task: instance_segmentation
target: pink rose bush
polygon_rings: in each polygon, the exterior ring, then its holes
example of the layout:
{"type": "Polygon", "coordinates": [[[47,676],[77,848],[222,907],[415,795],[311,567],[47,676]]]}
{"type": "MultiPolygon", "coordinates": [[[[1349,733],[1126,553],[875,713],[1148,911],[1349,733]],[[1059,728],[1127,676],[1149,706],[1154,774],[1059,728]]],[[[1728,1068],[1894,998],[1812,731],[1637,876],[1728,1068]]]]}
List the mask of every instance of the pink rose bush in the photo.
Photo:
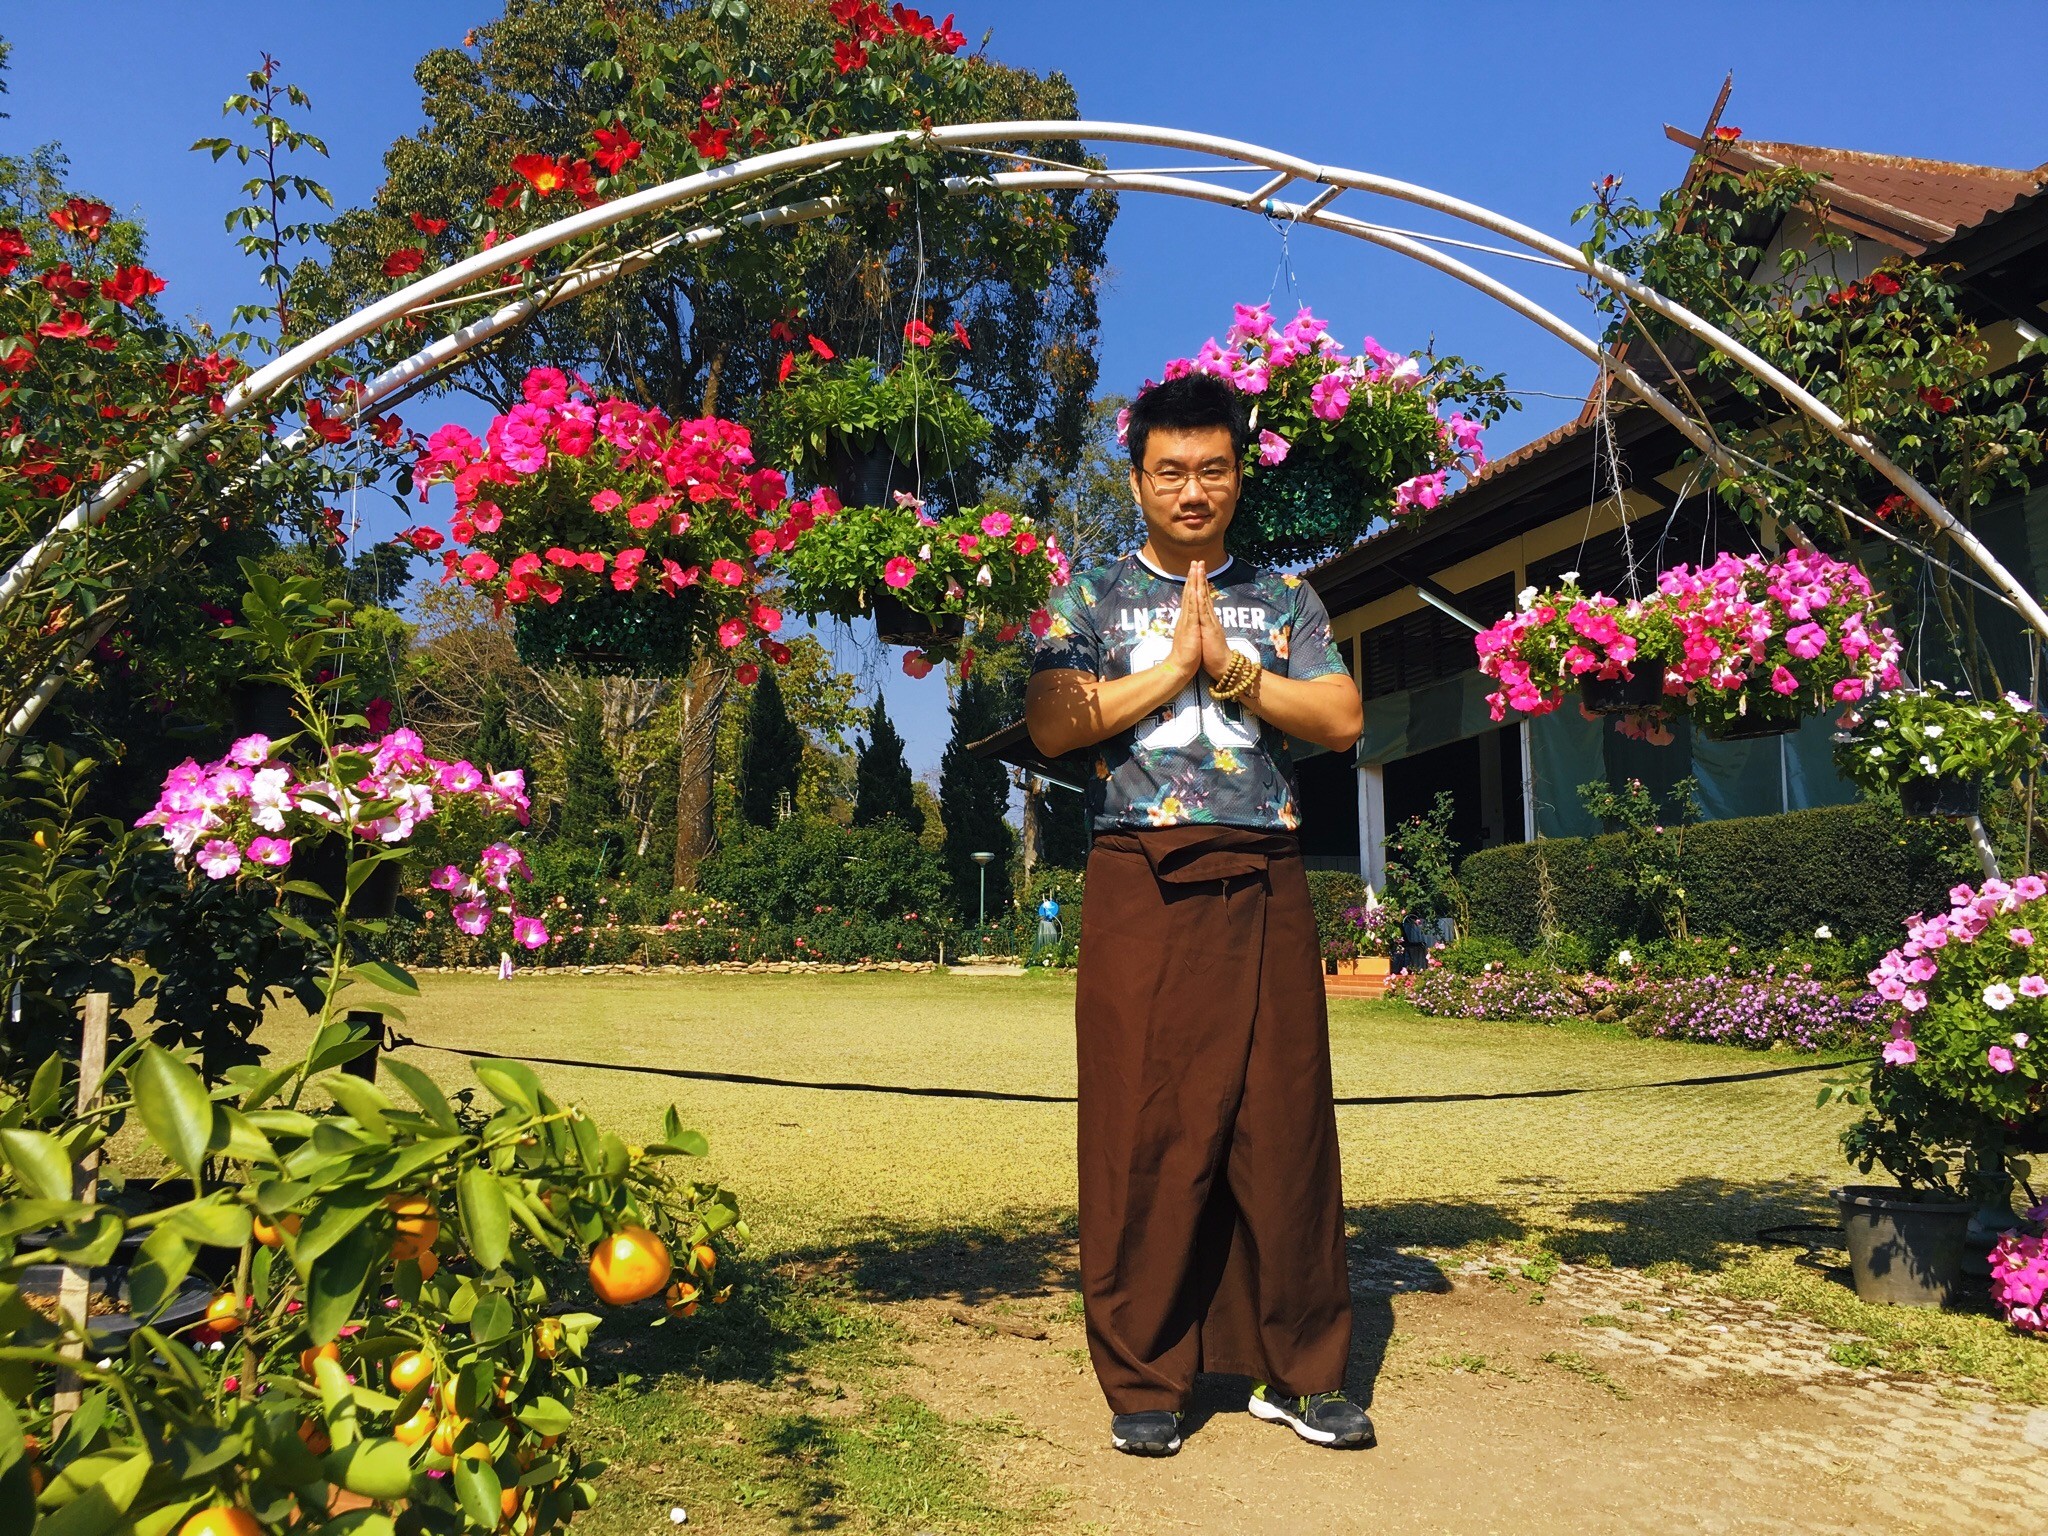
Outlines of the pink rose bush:
{"type": "MultiPolygon", "coordinates": [[[[531,812],[522,770],[487,773],[467,761],[447,762],[427,755],[417,734],[403,727],[359,746],[338,746],[311,777],[282,758],[265,735],[243,736],[217,761],[203,764],[189,758],[168,773],[156,805],[135,824],[157,827],[178,861],[217,881],[249,875],[286,881],[296,853],[334,836],[387,847],[404,844],[428,823],[440,818],[462,828],[462,842],[481,842],[495,823],[525,825],[531,812]]],[[[488,841],[469,867],[449,863],[434,872],[428,884],[450,901],[452,921],[466,934],[482,935],[503,915],[514,942],[531,949],[549,942],[545,925],[515,909],[512,878],[531,879],[522,854],[506,842],[488,841]]]]}
{"type": "MultiPolygon", "coordinates": [[[[1664,699],[1652,716],[1687,714],[1709,734],[1731,728],[1756,710],[1791,713],[1832,702],[1850,706],[1901,684],[1897,635],[1882,622],[1884,608],[1861,569],[1821,553],[1795,549],[1774,560],[1725,554],[1704,567],[1678,566],[1660,573],[1653,593],[1627,600],[1581,590],[1574,577],[1553,592],[1524,591],[1518,609],[1474,637],[1480,670],[1499,685],[1488,701],[1493,719],[1504,720],[1509,709],[1537,716],[1558,708],[1568,688],[1587,678],[1632,679],[1641,668],[1662,669],[1664,699]]],[[[1623,721],[1641,734],[1645,721],[1623,721]]]]}
{"type": "Polygon", "coordinates": [[[1166,363],[1164,380],[1200,372],[1222,377],[1250,399],[1254,437],[1246,452],[1244,492],[1232,531],[1233,547],[1266,562],[1293,563],[1348,546],[1378,518],[1430,511],[1451,491],[1451,476],[1475,474],[1487,462],[1481,432],[1503,407],[1497,380],[1483,378],[1455,359],[1427,359],[1393,353],[1367,336],[1358,355],[1351,355],[1306,306],[1283,326],[1274,321],[1269,305],[1238,305],[1222,343],[1211,337],[1196,354],[1166,363]],[[1450,408],[1459,400],[1474,401],[1472,416],[1450,408]]]}
{"type": "Polygon", "coordinates": [[[1952,889],[1949,912],[1907,920],[1907,941],[1888,953],[1869,974],[1870,985],[1896,1010],[1892,1038],[1883,1055],[1887,1066],[1914,1072],[1947,1098],[2007,1122],[2024,1122],[2048,1114],[2048,1033],[2048,962],[2034,942],[2035,930],[2048,921],[2048,879],[2032,873],[2010,883],[1993,878],[1977,888],[1962,883],[1952,889]]]}

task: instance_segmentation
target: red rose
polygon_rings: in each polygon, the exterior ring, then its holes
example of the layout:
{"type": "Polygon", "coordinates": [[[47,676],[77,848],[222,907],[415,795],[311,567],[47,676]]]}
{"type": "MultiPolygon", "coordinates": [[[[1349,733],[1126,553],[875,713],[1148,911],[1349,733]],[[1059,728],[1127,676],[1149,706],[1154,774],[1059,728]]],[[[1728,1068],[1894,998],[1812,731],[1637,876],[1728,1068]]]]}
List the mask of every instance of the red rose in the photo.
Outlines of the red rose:
{"type": "Polygon", "coordinates": [[[115,274],[100,284],[103,296],[125,306],[133,307],[142,299],[155,295],[165,289],[166,282],[143,266],[125,265],[117,268],[115,274]]]}

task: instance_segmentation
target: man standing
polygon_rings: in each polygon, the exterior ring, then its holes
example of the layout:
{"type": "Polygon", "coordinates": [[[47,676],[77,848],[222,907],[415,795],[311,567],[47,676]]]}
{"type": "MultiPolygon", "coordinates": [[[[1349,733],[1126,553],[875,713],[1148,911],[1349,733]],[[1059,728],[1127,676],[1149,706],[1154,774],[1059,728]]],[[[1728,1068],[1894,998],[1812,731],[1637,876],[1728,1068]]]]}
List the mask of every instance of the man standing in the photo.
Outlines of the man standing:
{"type": "Polygon", "coordinates": [[[1141,550],[1077,578],[1055,597],[1050,630],[1035,652],[1026,709],[1033,742],[1050,756],[1094,748],[1088,799],[1094,837],[1086,875],[1077,999],[1081,1276],[1091,1357],[1111,1410],[1113,1444],[1131,1454],[1172,1455],[1197,1372],[1253,1377],[1252,1412],[1321,1445],[1364,1447],[1374,1440],[1369,1418],[1341,1394],[1352,1329],[1340,1173],[1319,947],[1298,845],[1288,737],[1342,751],[1362,732],[1361,698],[1329,639],[1327,611],[1301,579],[1256,570],[1224,553],[1249,431],[1239,394],[1220,378],[1194,373],[1147,390],[1129,411],[1130,484],[1148,528],[1141,550]]]}

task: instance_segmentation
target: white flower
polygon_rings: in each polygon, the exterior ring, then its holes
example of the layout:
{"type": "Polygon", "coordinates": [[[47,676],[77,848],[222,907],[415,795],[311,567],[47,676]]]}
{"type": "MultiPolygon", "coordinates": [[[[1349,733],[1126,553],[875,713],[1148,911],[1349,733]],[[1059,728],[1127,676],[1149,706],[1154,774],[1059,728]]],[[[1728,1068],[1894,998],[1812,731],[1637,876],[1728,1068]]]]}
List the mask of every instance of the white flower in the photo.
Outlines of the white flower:
{"type": "Polygon", "coordinates": [[[1919,759],[1920,766],[1930,775],[1935,775],[1939,773],[1939,765],[1932,757],[1926,754],[1922,754],[1919,759]]]}
{"type": "Polygon", "coordinates": [[[1979,718],[1987,722],[1995,722],[1996,718],[1995,712],[1987,709],[1978,712],[1979,718]]]}
{"type": "Polygon", "coordinates": [[[1983,988],[1982,999],[1985,1005],[1996,1011],[2002,1011],[2013,1003],[2016,994],[2009,985],[2003,982],[1995,982],[1983,988]]]}
{"type": "Polygon", "coordinates": [[[1945,734],[1945,728],[1939,725],[1929,724],[1924,729],[1924,734],[1930,739],[1938,739],[1945,734]]]}
{"type": "Polygon", "coordinates": [[[1632,951],[1628,949],[1622,949],[1615,954],[1615,961],[1618,966],[1625,968],[1632,966],[1634,962],[1632,951]]]}
{"type": "Polygon", "coordinates": [[[1817,926],[1814,932],[1814,938],[1823,941],[1831,940],[1833,936],[1831,929],[1826,923],[1817,926]]]}
{"type": "Polygon", "coordinates": [[[1581,574],[1578,570],[1573,570],[1562,573],[1562,581],[1568,584],[1575,583],[1579,580],[1581,574]]]}
{"type": "Polygon", "coordinates": [[[1868,756],[1873,759],[1880,759],[1885,755],[1884,748],[1880,746],[1873,746],[1868,749],[1868,756]]]}
{"type": "Polygon", "coordinates": [[[1518,596],[1518,603],[1520,610],[1525,611],[1532,609],[1538,596],[1538,589],[1532,585],[1522,589],[1518,596]]]}
{"type": "Polygon", "coordinates": [[[931,547],[928,542],[920,547],[918,555],[919,561],[929,561],[931,558],[931,547]]]}
{"type": "Polygon", "coordinates": [[[1882,718],[1878,718],[1873,722],[1875,727],[1880,730],[1886,730],[1890,729],[1890,722],[1882,718]]]}
{"type": "Polygon", "coordinates": [[[992,585],[993,579],[991,569],[987,564],[983,564],[978,570],[974,579],[977,585],[987,587],[992,585]]]}
{"type": "Polygon", "coordinates": [[[2013,1034],[2013,1043],[2016,1048],[2025,1049],[2030,1043],[2030,1036],[2026,1033],[2022,1032],[2013,1034]]]}

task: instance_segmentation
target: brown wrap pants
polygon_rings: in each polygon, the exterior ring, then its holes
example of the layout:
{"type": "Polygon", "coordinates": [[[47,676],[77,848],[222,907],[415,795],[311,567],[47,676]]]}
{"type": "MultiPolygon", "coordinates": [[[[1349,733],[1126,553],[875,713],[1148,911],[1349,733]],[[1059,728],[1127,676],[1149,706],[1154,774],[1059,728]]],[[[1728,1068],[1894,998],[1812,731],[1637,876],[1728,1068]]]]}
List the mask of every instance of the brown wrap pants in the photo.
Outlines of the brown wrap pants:
{"type": "Polygon", "coordinates": [[[1080,1259],[1088,1341],[1096,1373],[1113,1413],[1186,1409],[1197,1371],[1247,1375],[1294,1394],[1341,1389],[1352,1333],[1340,1171],[1319,947],[1298,845],[1291,835],[1205,825],[1098,834],[1087,867],[1077,998],[1080,1259]]]}

